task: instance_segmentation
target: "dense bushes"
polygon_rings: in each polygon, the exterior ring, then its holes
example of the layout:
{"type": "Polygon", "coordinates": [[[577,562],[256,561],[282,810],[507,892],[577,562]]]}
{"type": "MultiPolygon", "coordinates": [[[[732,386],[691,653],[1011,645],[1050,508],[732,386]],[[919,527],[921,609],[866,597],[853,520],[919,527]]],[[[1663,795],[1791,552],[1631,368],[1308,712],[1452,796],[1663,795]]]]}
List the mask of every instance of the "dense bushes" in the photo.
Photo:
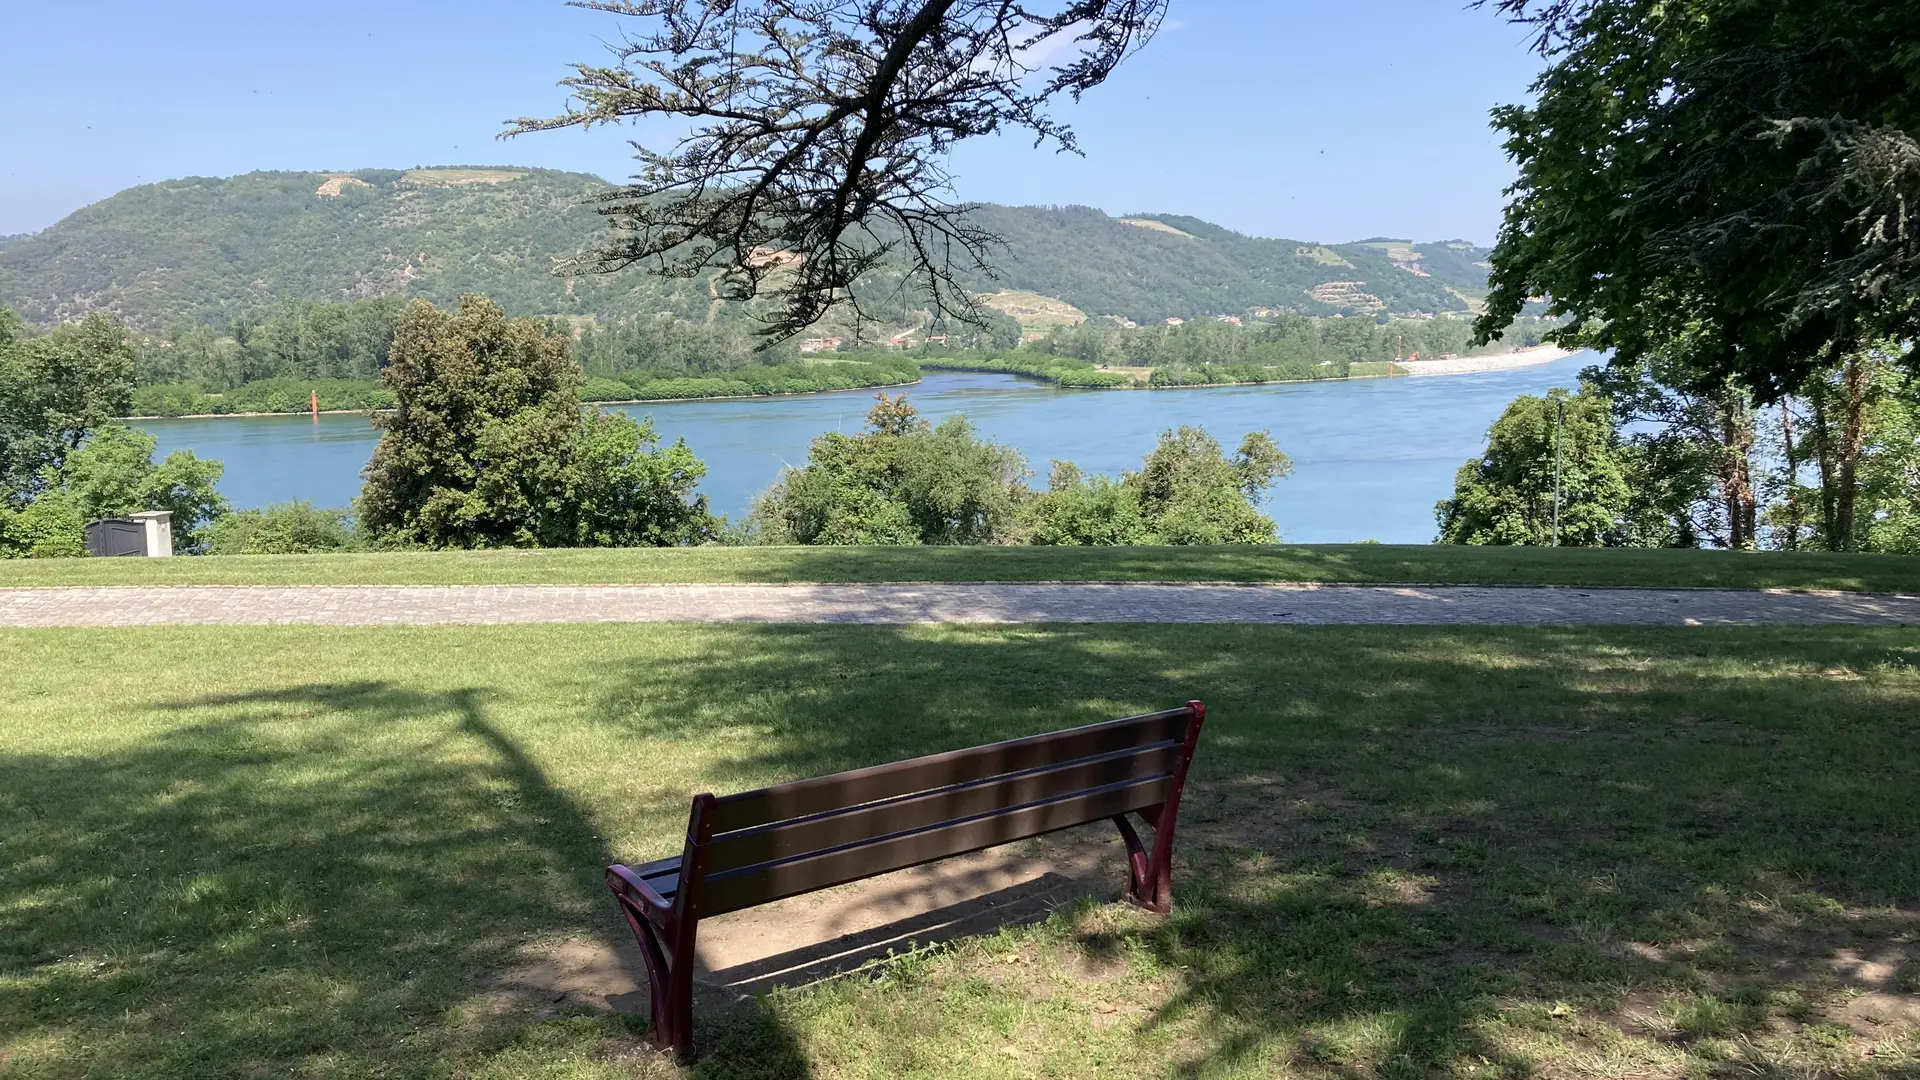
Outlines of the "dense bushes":
{"type": "Polygon", "coordinates": [[[151,436],[113,423],[91,433],[84,445],[44,472],[42,488],[31,501],[17,509],[0,502],[0,557],[53,557],[85,554],[85,524],[91,520],[153,510],[171,511],[174,551],[182,555],[206,551],[210,528],[227,512],[227,502],[215,489],[223,469],[221,463],[198,458],[189,451],[176,450],[157,463],[153,459],[157,441],[151,436]]]}
{"type": "Polygon", "coordinates": [[[903,395],[892,399],[882,394],[869,414],[867,430],[853,436],[831,433],[814,440],[806,467],[787,471],[757,502],[752,515],[761,537],[771,542],[810,544],[973,544],[1002,542],[1014,532],[1024,494],[1025,465],[1017,451],[980,439],[964,418],[954,417],[935,427],[918,417],[903,395]]]}
{"type": "Polygon", "coordinates": [[[215,523],[209,533],[209,553],[224,555],[309,554],[353,550],[364,546],[349,512],[344,509],[317,509],[302,499],[261,508],[229,512],[215,523]]]}
{"type": "Polygon", "coordinates": [[[668,400],[715,397],[736,397],[803,393],[897,386],[917,382],[920,368],[911,359],[896,354],[885,362],[824,360],[765,367],[736,369],[724,375],[663,378],[630,376],[625,384],[631,389],[630,398],[640,400],[668,400]]]}
{"type": "Polygon", "coordinates": [[[1052,382],[1064,387],[1097,389],[1134,386],[1138,381],[1130,374],[1097,370],[1091,363],[1074,359],[1016,352],[1005,356],[959,354],[921,358],[919,362],[923,368],[941,370],[995,372],[1020,375],[1052,382]]]}
{"type": "Polygon", "coordinates": [[[1072,463],[1055,462],[1047,491],[1035,497],[1027,509],[1025,537],[1029,543],[1056,545],[1163,544],[1176,545],[1272,543],[1278,540],[1274,521],[1259,512],[1256,503],[1273,484],[1291,472],[1291,462],[1265,431],[1248,433],[1231,459],[1203,428],[1184,426],[1164,434],[1139,471],[1125,473],[1117,483],[1103,476],[1084,477],[1072,463]]]}
{"type": "Polygon", "coordinates": [[[89,519],[149,510],[172,511],[175,550],[188,554],[202,548],[205,527],[226,509],[215,488],[222,466],[178,450],[157,464],[152,458],[157,444],[152,437],[111,423],[111,417],[125,410],[132,381],[132,353],[123,327],[102,314],[44,335],[33,335],[9,310],[0,306],[0,557],[77,555],[84,552],[84,526],[89,519]]]}
{"type": "Polygon", "coordinates": [[[324,304],[290,299],[262,319],[246,313],[220,325],[206,323],[179,325],[158,336],[142,338],[137,344],[136,377],[141,385],[189,385],[216,393],[267,380],[341,380],[376,381],[387,360],[394,324],[405,304],[396,297],[324,304]]]}
{"type": "Polygon", "coordinates": [[[1276,540],[1274,522],[1257,511],[1257,501],[1292,465],[1265,432],[1248,433],[1231,459],[1203,428],[1185,427],[1166,432],[1140,469],[1115,481],[1103,476],[1087,477],[1069,462],[1055,462],[1047,490],[1036,494],[1026,486],[1027,466],[1016,450],[980,439],[963,417],[953,417],[936,427],[919,418],[903,398],[881,396],[868,417],[867,429],[856,435],[827,434],[814,441],[806,466],[789,470],[756,503],[746,535],[762,542],[812,544],[961,544],[1016,543],[1076,545],[1267,543],[1276,540]]]}
{"type": "Polygon", "coordinates": [[[391,391],[372,380],[275,378],[247,384],[225,392],[209,392],[194,384],[163,384],[135,387],[131,400],[132,415],[171,417],[187,415],[306,412],[317,397],[319,410],[370,411],[391,408],[395,401],[391,391]]]}

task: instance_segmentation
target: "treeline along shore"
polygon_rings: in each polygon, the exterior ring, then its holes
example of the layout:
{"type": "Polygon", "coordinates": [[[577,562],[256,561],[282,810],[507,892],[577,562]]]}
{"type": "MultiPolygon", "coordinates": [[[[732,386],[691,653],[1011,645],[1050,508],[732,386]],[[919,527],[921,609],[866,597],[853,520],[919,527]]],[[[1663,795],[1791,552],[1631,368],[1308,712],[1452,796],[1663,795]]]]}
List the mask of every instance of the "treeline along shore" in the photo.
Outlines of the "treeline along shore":
{"type": "MultiPolygon", "coordinates": [[[[610,404],[774,396],[911,385],[927,370],[1000,371],[1075,389],[1142,389],[1387,377],[1415,373],[1434,358],[1470,352],[1470,322],[1450,317],[1385,321],[1276,315],[1143,327],[1091,322],[1028,333],[1009,317],[991,313],[984,325],[905,332],[885,347],[837,338],[767,344],[744,322],[698,324],[667,315],[608,320],[556,317],[540,320],[568,341],[586,376],[582,400],[610,404]]],[[[395,396],[381,379],[405,300],[380,298],[338,303],[288,301],[265,316],[180,326],[161,333],[135,335],[135,380],[131,418],[377,411],[392,408],[395,396]]],[[[1488,351],[1535,344],[1543,328],[1527,320],[1488,351]]]]}

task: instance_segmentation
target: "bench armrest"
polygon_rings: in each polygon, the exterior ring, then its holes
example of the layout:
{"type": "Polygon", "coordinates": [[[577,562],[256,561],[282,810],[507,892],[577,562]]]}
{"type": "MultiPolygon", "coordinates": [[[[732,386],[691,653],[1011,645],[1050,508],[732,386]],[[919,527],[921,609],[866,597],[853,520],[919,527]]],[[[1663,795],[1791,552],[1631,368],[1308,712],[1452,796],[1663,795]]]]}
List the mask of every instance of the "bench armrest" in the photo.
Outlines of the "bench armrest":
{"type": "Polygon", "coordinates": [[[673,905],[664,898],[628,867],[622,864],[613,864],[606,869],[606,880],[612,890],[638,903],[656,925],[664,926],[667,918],[673,910],[673,905]]]}

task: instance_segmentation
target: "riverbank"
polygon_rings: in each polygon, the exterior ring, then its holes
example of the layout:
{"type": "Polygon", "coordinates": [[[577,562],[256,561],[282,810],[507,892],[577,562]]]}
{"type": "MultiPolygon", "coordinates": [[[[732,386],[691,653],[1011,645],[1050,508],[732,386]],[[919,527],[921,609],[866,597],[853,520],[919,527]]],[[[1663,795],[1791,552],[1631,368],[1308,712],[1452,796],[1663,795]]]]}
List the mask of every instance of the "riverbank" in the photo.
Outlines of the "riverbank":
{"type": "MultiPolygon", "coordinates": [[[[906,382],[873,384],[843,388],[692,397],[609,399],[588,400],[583,403],[599,406],[617,406],[748,400],[851,393],[919,385],[924,380],[916,378],[906,382]]],[[[142,421],[257,418],[270,417],[326,415],[368,415],[381,410],[359,409],[322,409],[315,412],[308,409],[276,411],[197,413],[174,415],[142,415],[119,417],[124,421],[142,421]]]]}
{"type": "MultiPolygon", "coordinates": [[[[612,406],[689,401],[714,401],[795,396],[911,385],[920,381],[920,370],[910,357],[899,355],[864,361],[804,362],[799,364],[751,366],[720,374],[659,377],[586,375],[579,389],[583,402],[612,406]]],[[[149,385],[136,388],[127,420],[138,421],[335,414],[368,415],[394,407],[393,392],[376,379],[277,379],[256,381],[213,394],[190,384],[149,385]]]]}
{"type": "Polygon", "coordinates": [[[1357,362],[1349,365],[1347,374],[1302,378],[1244,379],[1210,379],[1192,382],[1192,372],[1182,381],[1152,382],[1152,368],[1099,368],[1081,362],[1048,364],[996,359],[981,361],[941,358],[919,360],[921,368],[932,370],[995,373],[1034,379],[1067,389],[1163,390],[1298,385],[1409,377],[1504,372],[1553,362],[1574,355],[1574,351],[1543,344],[1502,353],[1471,356],[1446,356],[1434,359],[1357,362]]]}
{"type": "MultiPolygon", "coordinates": [[[[1165,383],[1156,384],[1121,371],[1089,367],[1072,369],[1002,362],[950,361],[936,358],[917,361],[924,370],[1004,374],[1033,379],[1066,389],[1158,390],[1287,385],[1409,377],[1501,372],[1548,363],[1574,355],[1572,351],[1553,346],[1538,346],[1499,354],[1356,364],[1348,375],[1322,378],[1165,383]]],[[[901,381],[877,381],[855,386],[733,394],[591,399],[588,404],[618,406],[788,398],[902,388],[921,385],[922,377],[901,381]]],[[[323,408],[316,411],[303,407],[277,410],[135,414],[118,418],[125,421],[235,419],[309,415],[369,415],[380,410],[372,408],[323,408]]]]}
{"type": "Polygon", "coordinates": [[[1396,367],[1403,368],[1412,376],[1428,376],[1470,374],[1512,370],[1556,361],[1574,355],[1574,351],[1551,345],[1540,345],[1505,353],[1476,356],[1449,356],[1426,360],[1409,360],[1396,362],[1396,367]]]}

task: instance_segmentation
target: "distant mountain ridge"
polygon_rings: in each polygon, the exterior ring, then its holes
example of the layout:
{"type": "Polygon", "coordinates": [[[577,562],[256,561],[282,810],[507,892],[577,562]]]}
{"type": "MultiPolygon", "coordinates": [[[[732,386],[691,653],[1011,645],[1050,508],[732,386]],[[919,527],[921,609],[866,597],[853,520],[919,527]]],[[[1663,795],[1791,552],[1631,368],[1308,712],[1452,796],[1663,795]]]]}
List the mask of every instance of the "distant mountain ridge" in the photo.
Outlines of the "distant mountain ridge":
{"type": "MultiPolygon", "coordinates": [[[[0,238],[0,300],[35,322],[53,323],[105,308],[146,329],[261,312],[284,298],[336,300],[383,295],[419,296],[446,303],[462,292],[485,292],[516,313],[602,317],[663,311],[694,320],[732,316],[703,279],[668,281],[635,269],[613,276],[557,277],[553,270],[594,242],[605,227],[589,200],[608,184],[587,174],[528,168],[473,166],[332,172],[258,172],[230,178],[189,177],[132,188],[82,209],[37,234],[0,238]]],[[[1236,315],[1263,309],[1354,315],[1466,312],[1484,291],[1487,250],[1459,241],[1424,244],[1382,238],[1334,245],[1246,236],[1196,218],[1166,213],[1114,217],[1092,208],[983,206],[978,222],[1008,241],[995,263],[998,276],[971,274],[964,283],[979,292],[1017,290],[1060,300],[1093,316],[1140,322],[1236,315]]]]}

